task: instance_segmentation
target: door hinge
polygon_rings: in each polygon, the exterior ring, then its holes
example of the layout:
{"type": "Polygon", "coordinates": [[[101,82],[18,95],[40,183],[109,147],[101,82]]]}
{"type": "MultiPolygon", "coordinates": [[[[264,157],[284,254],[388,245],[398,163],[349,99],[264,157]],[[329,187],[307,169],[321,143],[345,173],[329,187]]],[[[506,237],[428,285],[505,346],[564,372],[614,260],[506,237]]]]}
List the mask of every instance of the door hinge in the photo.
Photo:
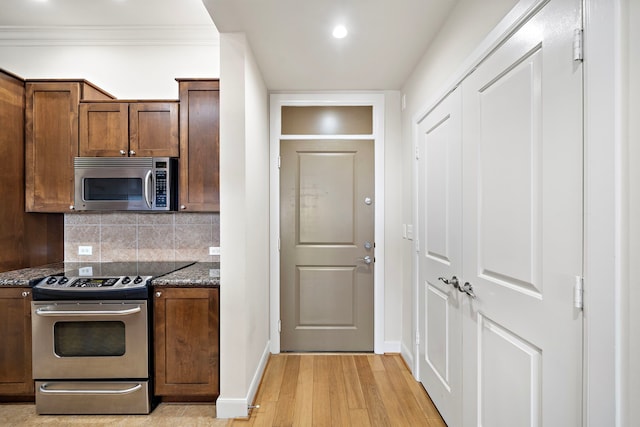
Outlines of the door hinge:
{"type": "Polygon", "coordinates": [[[583,30],[580,28],[574,30],[573,51],[573,60],[581,62],[583,61],[583,30]]]}
{"type": "Polygon", "coordinates": [[[279,170],[281,167],[281,156],[278,156],[277,161],[277,166],[279,170]]]}
{"type": "Polygon", "coordinates": [[[420,336],[419,331],[416,331],[415,338],[415,346],[418,347],[420,343],[420,336]]]}
{"type": "Polygon", "coordinates": [[[584,308],[584,281],[582,276],[576,276],[575,280],[574,291],[574,307],[581,310],[584,308]]]}
{"type": "Polygon", "coordinates": [[[415,249],[418,254],[420,251],[420,243],[419,239],[416,239],[415,242],[415,249]]]}
{"type": "Polygon", "coordinates": [[[278,320],[278,333],[281,333],[281,320],[278,320]]]}
{"type": "Polygon", "coordinates": [[[417,145],[416,144],[415,151],[415,158],[418,159],[420,158],[420,147],[417,145]]]}
{"type": "Polygon", "coordinates": [[[279,252],[281,249],[281,241],[279,237],[277,240],[277,248],[279,252]]]}

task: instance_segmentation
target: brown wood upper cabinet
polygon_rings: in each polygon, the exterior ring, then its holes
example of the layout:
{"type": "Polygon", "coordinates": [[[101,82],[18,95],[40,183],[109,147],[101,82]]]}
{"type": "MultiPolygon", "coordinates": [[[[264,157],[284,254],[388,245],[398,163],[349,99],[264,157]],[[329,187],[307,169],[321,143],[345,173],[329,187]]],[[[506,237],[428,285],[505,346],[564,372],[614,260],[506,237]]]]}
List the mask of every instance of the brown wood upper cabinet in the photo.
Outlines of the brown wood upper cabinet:
{"type": "Polygon", "coordinates": [[[25,206],[27,212],[67,212],[72,208],[74,197],[74,183],[73,160],[78,154],[78,126],[79,104],[81,100],[111,99],[111,95],[88,82],[84,80],[26,80],[25,138],[25,206]]]}
{"type": "Polygon", "coordinates": [[[81,157],[111,157],[120,156],[157,157],[178,157],[179,153],[178,124],[178,115],[179,105],[177,101],[106,101],[104,102],[81,102],[80,107],[80,146],[79,151],[81,157]]]}
{"type": "Polygon", "coordinates": [[[220,210],[219,191],[219,81],[215,79],[177,79],[179,86],[180,110],[179,206],[181,210],[218,212],[220,210]]]}

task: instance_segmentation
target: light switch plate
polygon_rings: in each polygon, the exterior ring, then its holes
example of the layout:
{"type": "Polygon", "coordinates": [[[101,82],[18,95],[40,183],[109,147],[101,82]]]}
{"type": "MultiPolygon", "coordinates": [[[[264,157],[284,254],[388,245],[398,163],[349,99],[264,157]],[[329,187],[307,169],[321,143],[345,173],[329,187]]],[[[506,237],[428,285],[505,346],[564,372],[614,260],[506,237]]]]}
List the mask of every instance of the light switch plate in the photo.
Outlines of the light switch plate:
{"type": "Polygon", "coordinates": [[[220,247],[209,247],[209,255],[220,255],[220,247]]]}
{"type": "Polygon", "coordinates": [[[78,249],[78,255],[92,255],[92,246],[79,246],[78,249]]]}

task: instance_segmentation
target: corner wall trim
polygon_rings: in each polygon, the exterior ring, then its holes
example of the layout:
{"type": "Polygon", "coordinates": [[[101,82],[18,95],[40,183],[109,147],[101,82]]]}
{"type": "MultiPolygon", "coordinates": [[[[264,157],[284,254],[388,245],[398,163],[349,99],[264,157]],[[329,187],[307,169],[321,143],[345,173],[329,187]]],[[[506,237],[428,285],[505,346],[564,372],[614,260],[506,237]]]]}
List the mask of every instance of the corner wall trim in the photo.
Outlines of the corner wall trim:
{"type": "Polygon", "coordinates": [[[216,418],[228,418],[247,417],[249,414],[248,409],[249,405],[253,404],[256,394],[266,367],[267,362],[270,356],[270,342],[267,342],[262,354],[260,360],[252,378],[247,395],[247,396],[239,398],[227,398],[221,394],[216,402],[216,418]]]}

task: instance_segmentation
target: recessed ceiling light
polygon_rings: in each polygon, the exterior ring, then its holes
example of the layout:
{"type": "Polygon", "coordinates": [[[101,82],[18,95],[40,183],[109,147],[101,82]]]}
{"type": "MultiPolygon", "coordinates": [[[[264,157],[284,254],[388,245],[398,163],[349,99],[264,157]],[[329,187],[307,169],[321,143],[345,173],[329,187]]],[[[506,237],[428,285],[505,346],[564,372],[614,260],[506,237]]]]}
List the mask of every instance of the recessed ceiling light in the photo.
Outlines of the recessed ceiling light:
{"type": "Polygon", "coordinates": [[[343,25],[337,25],[334,29],[332,35],[333,33],[333,37],[340,39],[346,37],[348,33],[347,28],[343,25]]]}

